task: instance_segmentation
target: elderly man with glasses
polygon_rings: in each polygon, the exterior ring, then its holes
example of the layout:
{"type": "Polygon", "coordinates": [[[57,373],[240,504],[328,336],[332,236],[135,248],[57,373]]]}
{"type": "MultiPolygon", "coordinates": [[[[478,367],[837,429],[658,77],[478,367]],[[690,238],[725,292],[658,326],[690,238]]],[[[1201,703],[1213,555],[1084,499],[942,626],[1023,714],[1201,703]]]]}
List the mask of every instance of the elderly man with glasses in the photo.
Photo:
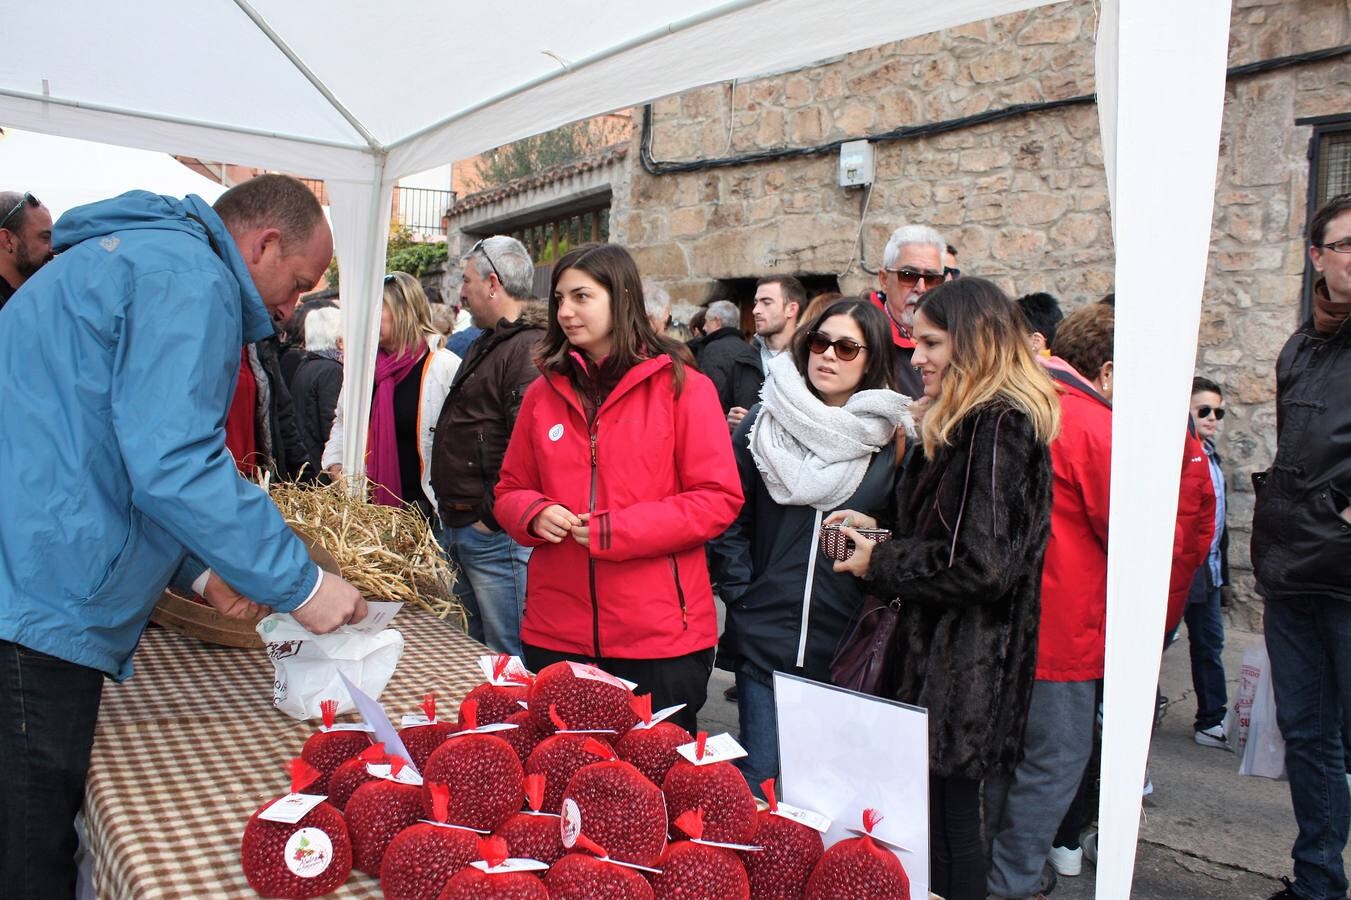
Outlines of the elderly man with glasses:
{"type": "Polygon", "coordinates": [[[17,289],[53,257],[52,246],[53,219],[47,208],[30,193],[0,192],[0,307],[1,309],[17,289]]]}
{"type": "Polygon", "coordinates": [[[885,248],[882,267],[879,271],[880,290],[871,295],[872,302],[885,312],[891,322],[895,378],[900,392],[915,398],[923,398],[923,385],[911,362],[914,345],[911,332],[916,307],[922,294],[948,280],[943,258],[949,246],[937,231],[926,225],[904,225],[893,232],[885,248]]]}

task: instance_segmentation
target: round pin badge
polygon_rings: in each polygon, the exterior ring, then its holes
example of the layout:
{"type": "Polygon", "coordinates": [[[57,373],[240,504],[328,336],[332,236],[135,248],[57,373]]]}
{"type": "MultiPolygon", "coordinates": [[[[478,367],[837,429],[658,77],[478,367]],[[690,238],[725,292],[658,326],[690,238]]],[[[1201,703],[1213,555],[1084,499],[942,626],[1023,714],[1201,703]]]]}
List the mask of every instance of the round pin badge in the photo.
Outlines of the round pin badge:
{"type": "Polygon", "coordinates": [[[548,433],[548,436],[551,441],[556,442],[563,436],[564,430],[562,423],[557,423],[551,427],[548,433]]]}

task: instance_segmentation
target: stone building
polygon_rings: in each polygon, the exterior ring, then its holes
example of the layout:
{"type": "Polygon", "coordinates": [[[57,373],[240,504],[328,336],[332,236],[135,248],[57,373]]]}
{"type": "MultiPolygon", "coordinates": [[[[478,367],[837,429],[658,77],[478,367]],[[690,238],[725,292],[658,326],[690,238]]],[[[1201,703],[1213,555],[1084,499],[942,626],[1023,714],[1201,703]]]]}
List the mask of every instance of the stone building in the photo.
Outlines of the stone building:
{"type": "MultiPolygon", "coordinates": [[[[872,287],[888,233],[900,223],[931,223],[959,248],[962,272],[989,276],[1014,294],[1048,290],[1069,306],[1095,300],[1113,288],[1113,248],[1096,108],[1092,101],[1096,14],[1093,0],[1069,1],[851,53],[799,70],[693,90],[634,111],[634,135],[625,151],[460,202],[450,211],[451,244],[501,230],[546,225],[572,237],[587,235],[574,213],[606,212],[608,237],[632,248],[644,275],[666,286],[676,301],[702,302],[714,290],[744,296],[756,277],[776,273],[807,274],[852,294],[872,287]],[[838,141],[860,138],[873,141],[876,179],[871,187],[838,187],[838,141]]],[[[1274,450],[1274,363],[1278,350],[1304,313],[1307,279],[1302,230],[1312,204],[1351,188],[1351,8],[1350,0],[1234,0],[1214,217],[1197,366],[1224,386],[1231,410],[1221,441],[1229,478],[1232,566],[1243,605],[1235,611],[1241,623],[1255,622],[1247,548],[1252,505],[1250,474],[1267,466],[1274,450]]],[[[1160,283],[1151,301],[1168,316],[1170,285],[1160,283]]],[[[1187,85],[1178,85],[1178,102],[1187,103],[1187,85]]]]}

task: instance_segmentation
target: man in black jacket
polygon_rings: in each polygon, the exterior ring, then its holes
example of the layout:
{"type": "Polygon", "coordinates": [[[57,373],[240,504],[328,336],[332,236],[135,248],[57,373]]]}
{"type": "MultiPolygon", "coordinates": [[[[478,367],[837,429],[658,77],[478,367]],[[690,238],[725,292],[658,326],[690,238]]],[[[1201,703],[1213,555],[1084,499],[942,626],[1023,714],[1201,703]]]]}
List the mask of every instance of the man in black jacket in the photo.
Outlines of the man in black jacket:
{"type": "Polygon", "coordinates": [[[1348,886],[1342,859],[1351,820],[1344,738],[1351,709],[1351,442],[1351,323],[1351,194],[1343,194],[1327,202],[1309,221],[1310,259],[1320,278],[1314,288],[1314,314],[1288,339],[1277,361],[1277,450],[1271,469],[1253,476],[1256,495],[1251,550],[1258,589],[1265,600],[1264,623],[1279,725],[1286,744],[1286,767],[1299,834],[1293,848],[1295,881],[1273,898],[1345,898],[1348,886]]]}
{"type": "Polygon", "coordinates": [[[524,607],[529,549],[513,542],[493,517],[493,496],[502,461],[526,388],[539,374],[532,357],[547,325],[547,306],[530,302],[534,269],[532,258],[520,242],[504,235],[479,240],[465,257],[461,300],[482,332],[470,346],[452,384],[435,429],[430,477],[439,505],[439,540],[460,573],[454,590],[469,616],[470,635],[496,651],[520,655],[520,623],[524,607]]]}
{"type": "Polygon", "coordinates": [[[758,401],[763,375],[759,353],[746,342],[738,327],[740,316],[736,305],[724,299],[709,304],[705,316],[705,335],[689,343],[700,370],[713,381],[725,416],[732,407],[750,408],[758,401]]]}

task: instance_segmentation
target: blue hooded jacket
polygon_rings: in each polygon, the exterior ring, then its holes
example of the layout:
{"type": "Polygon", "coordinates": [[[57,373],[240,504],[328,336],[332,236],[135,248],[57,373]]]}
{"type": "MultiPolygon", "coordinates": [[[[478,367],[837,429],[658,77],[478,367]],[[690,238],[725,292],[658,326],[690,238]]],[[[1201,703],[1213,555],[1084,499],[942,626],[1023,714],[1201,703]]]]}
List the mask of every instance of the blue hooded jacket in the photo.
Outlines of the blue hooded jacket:
{"type": "Polygon", "coordinates": [[[31,277],[0,312],[0,589],[0,639],[108,673],[120,681],[130,676],[132,655],[156,601],[187,554],[203,561],[243,595],[281,611],[291,611],[311,593],[318,571],[263,490],[240,476],[224,444],[224,422],[238,372],[241,346],[273,334],[270,317],[231,235],[209,205],[196,195],[180,200],[139,191],[70,210],[54,225],[53,246],[61,254],[31,277]]]}

